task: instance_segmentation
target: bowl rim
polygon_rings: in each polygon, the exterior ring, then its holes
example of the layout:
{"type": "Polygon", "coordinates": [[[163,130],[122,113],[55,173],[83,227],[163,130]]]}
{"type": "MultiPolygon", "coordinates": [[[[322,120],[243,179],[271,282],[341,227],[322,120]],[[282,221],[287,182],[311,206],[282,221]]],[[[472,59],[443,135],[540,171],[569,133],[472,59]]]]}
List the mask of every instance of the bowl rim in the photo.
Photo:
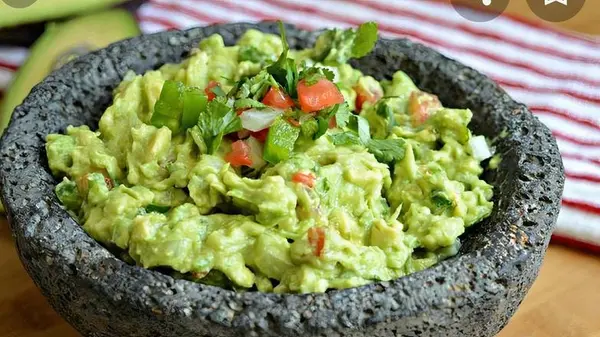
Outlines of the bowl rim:
{"type": "MultiPolygon", "coordinates": [[[[514,214],[518,205],[501,205],[511,215],[495,225],[515,226],[509,230],[516,239],[504,232],[488,236],[480,248],[441,262],[428,269],[387,282],[375,282],[361,287],[310,294],[280,294],[253,292],[241,293],[173,278],[157,272],[129,265],[113,255],[85,233],[50,196],[42,194],[31,199],[22,195],[15,199],[7,200],[8,196],[13,196],[12,187],[8,188],[10,178],[18,175],[17,170],[6,170],[11,165],[0,163],[0,189],[14,236],[35,240],[35,245],[49,253],[56,264],[76,264],[85,257],[86,267],[77,266],[76,275],[85,283],[92,286],[100,281],[113,287],[97,288],[110,301],[118,301],[135,293],[142,293],[156,301],[149,305],[162,311],[180,315],[187,308],[199,309],[207,305],[203,297],[216,298],[222,303],[237,303],[244,307],[264,307],[265,303],[278,303],[288,310],[296,310],[299,306],[317,313],[330,314],[332,310],[342,312],[357,310],[368,310],[377,297],[410,290],[401,296],[412,299],[411,305],[419,301],[432,306],[446,306],[445,298],[432,298],[431,294],[444,293],[450,287],[468,301],[476,301],[479,296],[473,291],[468,291],[469,280],[480,275],[488,275],[477,285],[477,289],[488,289],[490,293],[503,291],[515,276],[511,265],[516,260],[526,260],[545,251],[558,213],[550,214],[549,218],[528,228],[514,214]],[[52,232],[52,222],[55,227],[72,226],[78,240],[85,240],[86,251],[57,251],[55,238],[45,235],[52,232]],[[521,234],[528,236],[541,235],[540,245],[528,245],[518,240],[521,234]],[[38,218],[25,215],[40,209],[47,213],[38,218]],[[177,294],[169,296],[161,295],[163,289],[177,289],[177,294]],[[439,275],[453,273],[443,282],[436,281],[439,275]],[[179,302],[182,295],[190,302],[184,305],[179,302]],[[50,223],[42,218],[50,212],[50,223]],[[347,308],[335,304],[344,302],[347,308]],[[316,307],[310,303],[322,303],[316,307]],[[414,285],[426,285],[418,288],[414,285]]],[[[34,88],[22,105],[17,108],[0,144],[0,155],[7,156],[19,148],[11,145],[24,137],[31,137],[18,132],[28,120],[28,113],[39,105],[39,97],[50,98],[47,93],[59,87],[68,89],[71,85],[61,80],[68,72],[83,74],[103,56],[116,54],[127,55],[128,44],[135,45],[150,40],[159,40],[163,43],[176,43],[189,44],[213,32],[253,28],[273,32],[275,27],[271,21],[256,24],[246,23],[221,24],[179,31],[162,32],[121,41],[82,57],[55,72],[34,88]]],[[[532,127],[533,131],[548,135],[550,131],[522,105],[515,102],[495,83],[480,73],[429,48],[405,39],[380,39],[377,49],[384,49],[396,44],[406,44],[408,58],[418,59],[418,53],[427,53],[437,62],[444,62],[447,66],[438,75],[451,76],[466,74],[479,85],[477,95],[484,93],[491,99],[485,103],[486,109],[493,109],[501,104],[505,118],[517,117],[532,127]]],[[[561,191],[535,190],[538,194],[546,197],[549,202],[533,201],[541,206],[557,210],[564,179],[561,161],[559,169],[548,171],[544,179],[558,182],[561,191]]],[[[400,311],[392,311],[381,317],[373,316],[370,322],[379,323],[410,314],[423,312],[400,303],[400,311]]],[[[557,163],[561,160],[555,143],[543,144],[547,140],[531,139],[532,144],[523,150],[546,146],[551,148],[550,160],[557,163]]],[[[287,33],[293,32],[305,41],[314,40],[318,32],[309,32],[286,24],[287,33]]],[[[511,146],[524,146],[522,142],[509,135],[505,140],[511,146]]],[[[42,165],[39,160],[31,162],[18,161],[18,168],[25,164],[42,165]]],[[[214,322],[220,321],[207,313],[198,315],[214,322]]],[[[44,130],[32,129],[38,136],[45,135],[44,130]]],[[[511,124],[508,129],[517,133],[521,132],[511,124]]],[[[517,149],[511,155],[522,156],[517,149]]],[[[452,83],[462,86],[458,78],[452,83]]],[[[524,190],[518,187],[513,195],[524,190]]],[[[542,182],[540,178],[534,178],[534,182],[542,182]]],[[[62,248],[70,248],[68,243],[62,248]]],[[[37,272],[29,269],[30,274],[37,272]]]]}

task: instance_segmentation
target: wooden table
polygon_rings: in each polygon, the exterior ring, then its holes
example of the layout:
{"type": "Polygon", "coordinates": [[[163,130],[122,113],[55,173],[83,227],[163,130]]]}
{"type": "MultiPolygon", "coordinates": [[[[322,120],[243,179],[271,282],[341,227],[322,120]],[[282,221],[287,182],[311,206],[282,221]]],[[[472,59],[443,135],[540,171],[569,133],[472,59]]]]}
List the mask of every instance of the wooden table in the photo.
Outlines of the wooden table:
{"type": "MultiPolygon", "coordinates": [[[[598,306],[600,295],[598,286],[600,278],[600,256],[595,256],[556,245],[551,245],[539,277],[521,307],[505,329],[497,336],[502,337],[600,337],[600,316],[598,306]]],[[[6,222],[2,219],[0,225],[0,337],[75,337],[79,335],[54,312],[28,277],[18,260],[6,222]]],[[[576,17],[558,26],[592,34],[600,34],[600,0],[587,0],[586,6],[576,17]]],[[[535,19],[524,0],[512,0],[508,11],[535,19]]]]}

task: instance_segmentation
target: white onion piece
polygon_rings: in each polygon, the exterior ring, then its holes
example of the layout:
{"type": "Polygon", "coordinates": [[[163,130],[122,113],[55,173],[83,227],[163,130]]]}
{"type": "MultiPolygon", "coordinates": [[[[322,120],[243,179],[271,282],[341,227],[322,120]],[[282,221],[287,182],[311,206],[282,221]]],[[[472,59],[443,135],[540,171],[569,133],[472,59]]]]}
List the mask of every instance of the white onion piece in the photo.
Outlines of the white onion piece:
{"type": "Polygon", "coordinates": [[[264,167],[267,163],[263,158],[263,145],[254,137],[250,136],[246,141],[246,142],[250,148],[250,153],[249,155],[252,163],[251,168],[259,170],[264,167]]]}
{"type": "Polygon", "coordinates": [[[253,132],[257,132],[269,127],[277,117],[283,113],[283,111],[278,109],[270,108],[260,109],[256,109],[252,108],[243,112],[240,116],[242,123],[242,127],[253,132]]]}
{"type": "Polygon", "coordinates": [[[476,160],[481,161],[491,157],[493,155],[486,141],[485,137],[480,135],[473,137],[469,140],[469,144],[471,148],[473,156],[476,160]]]}

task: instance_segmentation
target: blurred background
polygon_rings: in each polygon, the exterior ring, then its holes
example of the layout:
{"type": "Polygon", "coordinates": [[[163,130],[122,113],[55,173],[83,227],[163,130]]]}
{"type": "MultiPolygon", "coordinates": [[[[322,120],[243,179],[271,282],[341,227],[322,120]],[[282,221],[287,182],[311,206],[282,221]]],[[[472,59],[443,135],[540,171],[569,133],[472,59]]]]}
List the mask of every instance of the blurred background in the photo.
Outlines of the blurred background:
{"type": "MultiPolygon", "coordinates": [[[[600,112],[600,0],[570,0],[544,4],[544,0],[263,0],[0,0],[0,134],[8,122],[13,110],[26,96],[34,85],[42,80],[52,71],[79,56],[117,41],[137,35],[223,22],[272,20],[279,19],[306,29],[355,26],[365,21],[378,21],[381,36],[391,38],[404,37],[419,41],[487,74],[502,86],[516,99],[528,105],[531,111],[553,131],[563,156],[567,179],[558,226],[538,280],[516,315],[500,336],[559,336],[600,337],[600,322],[596,305],[600,300],[597,287],[600,274],[600,112]],[[550,14],[540,12],[551,9],[550,14]]],[[[30,280],[18,261],[6,220],[0,216],[0,321],[0,337],[77,336],[75,332],[54,313],[30,280]]]]}

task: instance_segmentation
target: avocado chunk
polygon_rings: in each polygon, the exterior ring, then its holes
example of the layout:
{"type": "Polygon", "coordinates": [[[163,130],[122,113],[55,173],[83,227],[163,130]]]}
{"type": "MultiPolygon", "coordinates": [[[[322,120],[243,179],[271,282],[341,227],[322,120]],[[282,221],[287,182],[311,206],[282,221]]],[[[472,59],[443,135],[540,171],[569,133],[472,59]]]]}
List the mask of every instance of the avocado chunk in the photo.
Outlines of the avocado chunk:
{"type": "Polygon", "coordinates": [[[33,46],[29,57],[16,74],[0,106],[0,135],[8,124],[14,108],[20,104],[34,86],[45,78],[50,72],[76,57],[107,45],[113,42],[138,35],[140,32],[134,17],[126,11],[121,9],[114,9],[86,16],[78,17],[60,24],[53,23],[49,24],[45,32],[33,46]]]}
{"type": "Polygon", "coordinates": [[[52,1],[43,0],[36,1],[29,6],[24,8],[15,8],[10,6],[5,2],[0,1],[0,28],[10,27],[35,22],[47,21],[74,15],[89,13],[102,9],[107,8],[126,2],[126,0],[54,0],[52,1]]]}

